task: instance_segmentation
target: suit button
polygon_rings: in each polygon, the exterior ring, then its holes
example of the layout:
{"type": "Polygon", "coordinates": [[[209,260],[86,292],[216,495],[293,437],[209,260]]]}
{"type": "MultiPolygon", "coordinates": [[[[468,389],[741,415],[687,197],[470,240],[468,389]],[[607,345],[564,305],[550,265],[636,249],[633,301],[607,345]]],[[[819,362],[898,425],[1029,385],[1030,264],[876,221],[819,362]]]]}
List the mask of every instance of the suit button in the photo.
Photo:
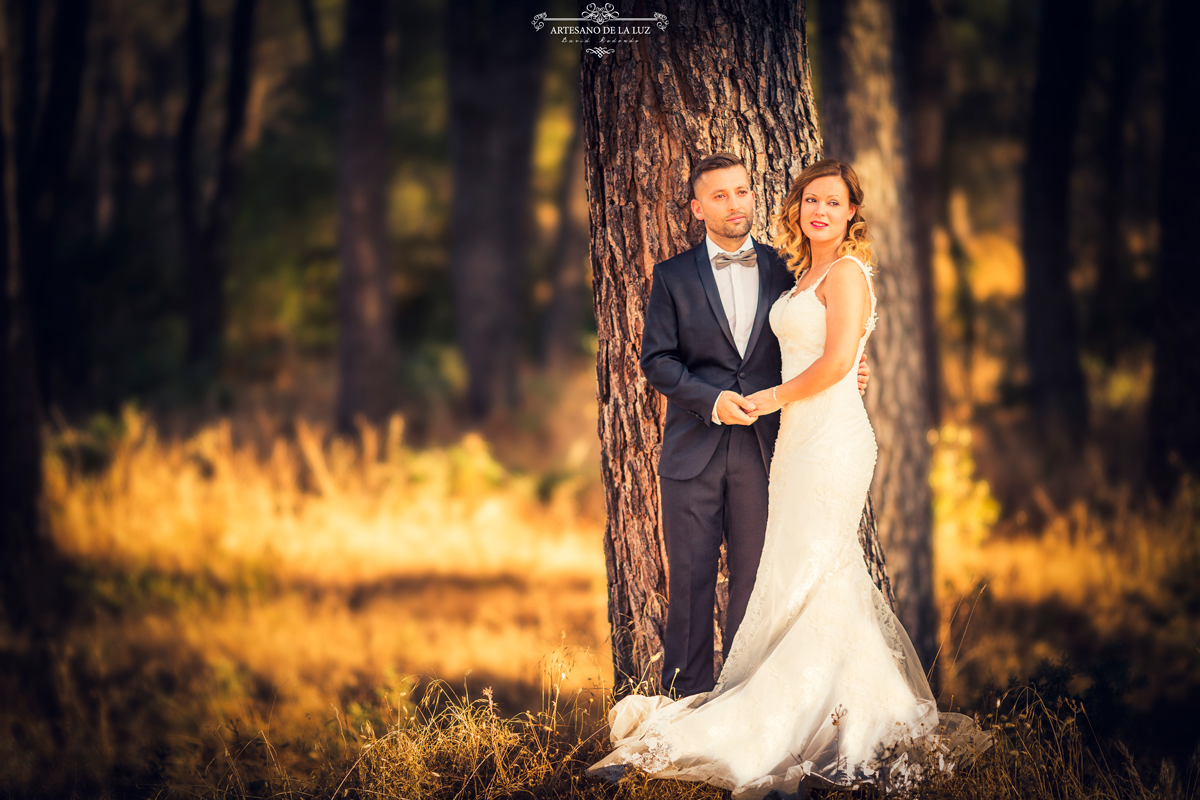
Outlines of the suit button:
{"type": "Polygon", "coordinates": [[[744,372],[740,372],[739,375],[740,378],[745,378],[745,374],[744,372]]]}

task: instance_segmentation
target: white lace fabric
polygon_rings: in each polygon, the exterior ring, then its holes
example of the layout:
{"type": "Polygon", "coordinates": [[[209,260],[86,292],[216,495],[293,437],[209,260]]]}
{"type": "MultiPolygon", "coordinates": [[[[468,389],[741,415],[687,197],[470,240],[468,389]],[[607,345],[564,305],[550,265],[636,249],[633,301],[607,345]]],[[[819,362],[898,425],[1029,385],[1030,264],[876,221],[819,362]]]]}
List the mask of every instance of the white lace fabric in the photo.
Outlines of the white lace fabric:
{"type": "MultiPolygon", "coordinates": [[[[927,768],[950,769],[964,756],[988,744],[973,722],[959,714],[940,714],[910,641],[869,576],[856,533],[876,460],[876,441],[857,388],[856,366],[830,389],[784,407],[770,475],[768,520],[762,556],[748,607],[714,691],[673,702],[665,697],[630,696],[617,703],[608,715],[614,751],[591,768],[594,773],[612,776],[632,765],[656,777],[704,781],[732,791],[736,800],[797,792],[802,784],[848,786],[868,781],[889,786],[911,782],[927,768]]],[[[825,308],[814,294],[820,279],[806,290],[781,296],[770,310],[770,323],[781,344],[783,381],[802,372],[823,354],[826,329],[825,308]]],[[[870,267],[847,255],[862,268],[871,295],[871,313],[857,350],[860,357],[877,318],[870,267]]]]}

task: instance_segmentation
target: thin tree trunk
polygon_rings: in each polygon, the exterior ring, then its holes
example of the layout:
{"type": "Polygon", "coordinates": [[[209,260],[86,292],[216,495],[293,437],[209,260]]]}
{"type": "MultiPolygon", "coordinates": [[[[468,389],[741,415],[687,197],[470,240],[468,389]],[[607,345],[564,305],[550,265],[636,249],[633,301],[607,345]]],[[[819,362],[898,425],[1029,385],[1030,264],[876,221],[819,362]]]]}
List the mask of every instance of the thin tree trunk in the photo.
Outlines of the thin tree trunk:
{"type": "MultiPolygon", "coordinates": [[[[230,264],[230,242],[243,163],[246,115],[251,75],[257,0],[237,0],[233,9],[229,67],[225,96],[225,122],[218,146],[215,173],[215,186],[202,231],[198,258],[190,258],[187,358],[191,365],[210,375],[219,372],[224,318],[224,283],[230,264]]],[[[189,75],[189,95],[193,78],[189,75]]]]}
{"type": "Polygon", "coordinates": [[[87,377],[87,344],[79,334],[87,328],[79,323],[83,312],[78,275],[56,258],[55,240],[76,132],[84,67],[87,56],[87,33],[91,10],[91,0],[60,0],[55,9],[50,56],[50,72],[44,100],[39,106],[36,90],[40,82],[36,46],[38,9],[34,3],[24,6],[27,52],[22,56],[23,65],[34,71],[24,79],[21,111],[34,117],[20,122],[28,149],[19,162],[18,195],[22,250],[25,263],[38,266],[26,273],[28,300],[35,311],[36,338],[40,356],[42,396],[48,402],[54,402],[65,390],[81,388],[87,377]]]}
{"type": "MultiPolygon", "coordinates": [[[[644,314],[654,264],[696,244],[704,229],[687,211],[689,170],[702,156],[729,150],[744,158],[756,193],[755,236],[766,240],[768,214],[779,207],[791,180],[820,150],[805,43],[803,4],[784,0],[709,0],[680,6],[663,35],[656,31],[632,44],[618,43],[614,54],[599,58],[585,53],[582,74],[582,115],[586,138],[586,177],[591,220],[591,256],[599,345],[597,360],[599,423],[607,512],[605,542],[615,674],[658,681],[667,587],[656,467],[666,403],[647,383],[638,365],[644,314]]],[[[645,16],[641,3],[616,3],[622,17],[645,16]]]]}
{"type": "Polygon", "coordinates": [[[552,296],[544,313],[540,341],[542,364],[552,365],[564,362],[577,352],[583,309],[584,274],[587,256],[587,210],[584,174],[584,137],[581,121],[577,120],[566,160],[558,204],[560,217],[551,259],[552,296]]]}
{"type": "Polygon", "coordinates": [[[1132,0],[1123,0],[1112,13],[1108,26],[1108,69],[1105,83],[1108,105],[1100,140],[1103,184],[1099,200],[1098,246],[1096,252],[1097,282],[1093,297],[1089,328],[1092,340],[1097,341],[1105,361],[1111,366],[1123,344],[1130,339],[1129,298],[1134,285],[1122,222],[1129,209],[1124,192],[1124,175],[1127,162],[1124,131],[1135,86],[1143,60],[1139,24],[1141,15],[1132,0]]]}
{"type": "Polygon", "coordinates": [[[43,577],[46,549],[39,520],[42,472],[39,404],[34,353],[35,347],[21,264],[17,187],[16,132],[13,116],[13,79],[8,10],[0,7],[0,209],[0,276],[3,280],[0,296],[0,479],[0,586],[4,587],[0,601],[9,624],[21,629],[33,624],[43,608],[35,593],[43,577]]]}
{"type": "Polygon", "coordinates": [[[349,433],[358,415],[377,422],[385,418],[391,409],[395,362],[393,341],[387,220],[387,192],[388,180],[385,103],[386,83],[386,0],[347,0],[343,49],[343,101],[339,164],[339,374],[337,412],[337,427],[349,433]]]}
{"type": "MultiPolygon", "coordinates": [[[[208,259],[204,251],[203,221],[200,210],[203,206],[199,195],[195,170],[195,151],[207,80],[208,63],[206,27],[202,0],[188,0],[184,35],[185,41],[186,85],[185,102],[175,143],[175,183],[181,242],[181,252],[190,287],[203,276],[208,259]]],[[[192,346],[192,334],[189,328],[189,352],[192,346]]]]}
{"type": "Polygon", "coordinates": [[[872,489],[880,538],[887,549],[899,615],[923,664],[930,665],[936,653],[937,618],[933,592],[931,493],[928,480],[930,454],[927,436],[930,426],[925,344],[922,340],[922,283],[914,256],[905,115],[900,102],[895,51],[896,27],[890,0],[849,0],[821,4],[823,129],[826,155],[852,163],[866,193],[864,212],[873,240],[876,291],[880,305],[879,322],[868,346],[873,378],[866,400],[880,449],[872,489]]]}
{"type": "Polygon", "coordinates": [[[324,48],[313,0],[296,0],[298,9],[304,29],[309,50],[310,59],[316,63],[324,61],[324,48]]]}
{"type": "Polygon", "coordinates": [[[1157,282],[1154,371],[1149,417],[1151,479],[1164,497],[1173,494],[1183,473],[1200,474],[1200,405],[1194,396],[1200,383],[1200,317],[1194,308],[1200,293],[1200,271],[1196,267],[1193,228],[1200,215],[1200,198],[1195,191],[1200,182],[1200,113],[1194,99],[1200,96],[1200,71],[1196,66],[1193,37],[1200,22],[1200,6],[1190,0],[1167,0],[1163,16],[1165,76],[1163,135],[1159,206],[1161,236],[1157,282]]]}
{"type": "Polygon", "coordinates": [[[40,32],[42,3],[38,0],[20,0],[16,5],[19,9],[21,30],[20,53],[20,67],[12,82],[20,87],[19,92],[14,102],[15,112],[14,120],[16,151],[16,160],[19,174],[27,168],[34,138],[40,102],[40,32]]]}
{"type": "Polygon", "coordinates": [[[1079,339],[1074,297],[1069,282],[1071,259],[1069,244],[1069,180],[1073,162],[1072,153],[1086,69],[1093,12],[1093,0],[1042,0],[1040,20],[1037,71],[1024,172],[1022,206],[1022,249],[1025,267],[1025,344],[1029,369],[1030,400],[1044,435],[1056,440],[1063,435],[1076,446],[1087,429],[1087,407],[1084,382],[1079,359],[1079,339]]]}
{"type": "Polygon", "coordinates": [[[926,373],[925,384],[928,419],[934,425],[940,424],[943,383],[936,321],[933,270],[933,234],[944,207],[941,182],[945,92],[945,56],[937,13],[932,0],[900,0],[896,39],[905,82],[902,107],[907,109],[913,243],[913,264],[919,287],[921,345],[924,351],[926,373]]]}
{"type": "Polygon", "coordinates": [[[451,271],[454,288],[457,335],[468,370],[467,409],[473,418],[484,418],[498,405],[511,405],[515,397],[522,297],[529,236],[531,159],[546,37],[531,27],[532,17],[541,9],[535,0],[522,0],[504,5],[474,0],[450,0],[448,21],[450,85],[450,145],[454,176],[451,221],[451,271]]]}

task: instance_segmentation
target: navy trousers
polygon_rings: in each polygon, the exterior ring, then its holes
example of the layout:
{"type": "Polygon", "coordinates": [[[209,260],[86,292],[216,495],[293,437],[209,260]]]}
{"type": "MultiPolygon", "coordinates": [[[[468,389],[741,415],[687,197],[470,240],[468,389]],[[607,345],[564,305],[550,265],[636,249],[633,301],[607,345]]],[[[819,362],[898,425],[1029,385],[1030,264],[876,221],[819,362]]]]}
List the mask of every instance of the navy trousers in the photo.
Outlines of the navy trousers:
{"type": "Polygon", "coordinates": [[[768,504],[768,474],[758,439],[752,427],[728,425],[711,460],[698,476],[684,481],[660,477],[663,522],[669,570],[669,592],[662,679],[664,692],[679,697],[710,691],[714,686],[714,613],[720,546],[724,538],[730,575],[729,598],[723,644],[725,655],[743,618],[753,587],[764,542],[768,504]]]}

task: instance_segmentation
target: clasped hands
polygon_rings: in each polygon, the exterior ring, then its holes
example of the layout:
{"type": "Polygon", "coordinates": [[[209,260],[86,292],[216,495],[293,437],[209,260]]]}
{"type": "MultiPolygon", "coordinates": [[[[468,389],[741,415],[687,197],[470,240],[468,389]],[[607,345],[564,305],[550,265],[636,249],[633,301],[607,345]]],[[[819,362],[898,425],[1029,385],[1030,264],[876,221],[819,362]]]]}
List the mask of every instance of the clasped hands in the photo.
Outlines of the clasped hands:
{"type": "MultiPolygon", "coordinates": [[[[779,411],[782,405],[776,400],[777,386],[754,393],[747,398],[731,390],[723,391],[719,396],[716,406],[717,417],[724,424],[751,425],[758,417],[779,411]]],[[[860,395],[864,394],[869,381],[870,369],[864,356],[860,361],[857,376],[858,387],[860,395]]]]}

